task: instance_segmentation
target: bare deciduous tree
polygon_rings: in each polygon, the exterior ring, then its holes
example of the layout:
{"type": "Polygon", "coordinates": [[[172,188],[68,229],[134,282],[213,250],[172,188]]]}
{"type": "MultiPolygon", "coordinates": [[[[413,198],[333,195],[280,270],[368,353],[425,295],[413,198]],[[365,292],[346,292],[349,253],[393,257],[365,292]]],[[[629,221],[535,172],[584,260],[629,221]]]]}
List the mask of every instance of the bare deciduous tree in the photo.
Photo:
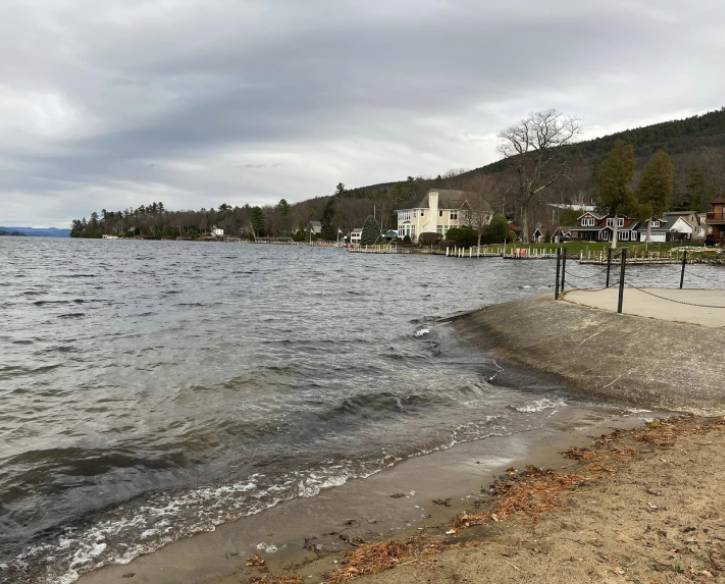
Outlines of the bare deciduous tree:
{"type": "Polygon", "coordinates": [[[477,247],[480,249],[483,233],[490,223],[493,216],[493,213],[489,204],[484,195],[480,194],[474,194],[468,201],[468,206],[461,210],[461,224],[473,229],[477,234],[477,247]]]}
{"type": "Polygon", "coordinates": [[[518,178],[517,185],[522,224],[522,236],[526,243],[529,239],[529,206],[537,195],[566,175],[567,169],[565,160],[556,149],[572,142],[580,132],[580,124],[577,119],[565,116],[552,109],[534,113],[499,134],[500,141],[499,152],[505,157],[510,159],[518,178]]]}

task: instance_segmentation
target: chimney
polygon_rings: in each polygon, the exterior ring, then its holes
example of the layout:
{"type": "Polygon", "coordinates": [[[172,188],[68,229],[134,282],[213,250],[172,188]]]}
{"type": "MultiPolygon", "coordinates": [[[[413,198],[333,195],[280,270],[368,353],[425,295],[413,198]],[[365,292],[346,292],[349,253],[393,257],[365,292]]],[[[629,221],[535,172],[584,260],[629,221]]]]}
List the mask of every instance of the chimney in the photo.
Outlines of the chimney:
{"type": "Polygon", "coordinates": [[[436,191],[430,191],[428,195],[429,208],[431,222],[434,224],[437,224],[438,213],[439,193],[436,191]]]}

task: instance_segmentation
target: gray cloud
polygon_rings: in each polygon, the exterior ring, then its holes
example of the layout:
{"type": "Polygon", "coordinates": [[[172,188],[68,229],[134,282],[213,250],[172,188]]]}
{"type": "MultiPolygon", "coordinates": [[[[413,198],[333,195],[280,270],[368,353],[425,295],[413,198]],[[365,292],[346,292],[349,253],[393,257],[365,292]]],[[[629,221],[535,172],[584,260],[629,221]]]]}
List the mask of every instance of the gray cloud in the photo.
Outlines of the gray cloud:
{"type": "Polygon", "coordinates": [[[210,207],[224,201],[234,204],[275,202],[283,196],[292,201],[331,192],[339,180],[353,186],[415,175],[434,175],[452,168],[479,166],[496,158],[496,133],[530,111],[552,107],[581,117],[588,136],[720,107],[725,84],[720,73],[725,50],[725,6],[714,0],[685,5],[675,0],[610,1],[604,7],[571,1],[490,3],[470,0],[411,0],[386,3],[210,0],[11,0],[0,5],[0,224],[62,225],[97,208],[118,208],[162,199],[168,208],[210,207]]]}

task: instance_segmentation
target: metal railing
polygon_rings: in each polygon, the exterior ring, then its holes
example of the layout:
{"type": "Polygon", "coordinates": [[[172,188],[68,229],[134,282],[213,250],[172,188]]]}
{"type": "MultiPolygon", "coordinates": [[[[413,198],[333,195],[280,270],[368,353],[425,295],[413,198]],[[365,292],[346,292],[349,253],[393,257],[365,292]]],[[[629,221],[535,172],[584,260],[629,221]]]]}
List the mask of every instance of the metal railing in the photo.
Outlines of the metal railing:
{"type": "MultiPolygon", "coordinates": [[[[607,262],[605,267],[585,272],[579,267],[567,270],[567,249],[557,248],[556,265],[555,299],[559,299],[564,292],[568,278],[576,284],[591,284],[593,280],[604,279],[604,288],[610,288],[612,266],[619,262],[618,301],[617,313],[623,313],[624,293],[626,281],[627,258],[628,252],[627,248],[623,248],[616,259],[613,255],[612,249],[608,249],[607,262]]],[[[656,293],[634,285],[630,281],[629,287],[654,297],[676,303],[707,308],[725,308],[725,306],[699,304],[665,297],[656,293]]],[[[683,289],[685,281],[688,258],[687,250],[684,250],[679,271],[679,289],[683,289]]],[[[693,273],[689,275],[700,278],[704,277],[693,273]]]]}

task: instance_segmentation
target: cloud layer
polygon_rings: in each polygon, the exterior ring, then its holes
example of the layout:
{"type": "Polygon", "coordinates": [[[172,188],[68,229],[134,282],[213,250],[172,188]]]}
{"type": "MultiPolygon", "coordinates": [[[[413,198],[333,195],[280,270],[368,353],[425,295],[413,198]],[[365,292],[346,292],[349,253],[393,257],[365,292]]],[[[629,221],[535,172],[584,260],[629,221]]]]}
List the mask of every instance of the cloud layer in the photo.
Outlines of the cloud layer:
{"type": "Polygon", "coordinates": [[[10,0],[0,4],[0,224],[61,225],[100,208],[117,209],[161,199],[168,208],[195,208],[231,204],[261,204],[331,193],[339,181],[355,186],[416,175],[430,176],[455,168],[471,168],[496,159],[497,132],[531,111],[554,107],[582,119],[586,137],[721,107],[725,93],[725,6],[718,0],[684,4],[678,0],[587,2],[511,0],[507,2],[417,0],[381,2],[266,0],[10,0]]]}

